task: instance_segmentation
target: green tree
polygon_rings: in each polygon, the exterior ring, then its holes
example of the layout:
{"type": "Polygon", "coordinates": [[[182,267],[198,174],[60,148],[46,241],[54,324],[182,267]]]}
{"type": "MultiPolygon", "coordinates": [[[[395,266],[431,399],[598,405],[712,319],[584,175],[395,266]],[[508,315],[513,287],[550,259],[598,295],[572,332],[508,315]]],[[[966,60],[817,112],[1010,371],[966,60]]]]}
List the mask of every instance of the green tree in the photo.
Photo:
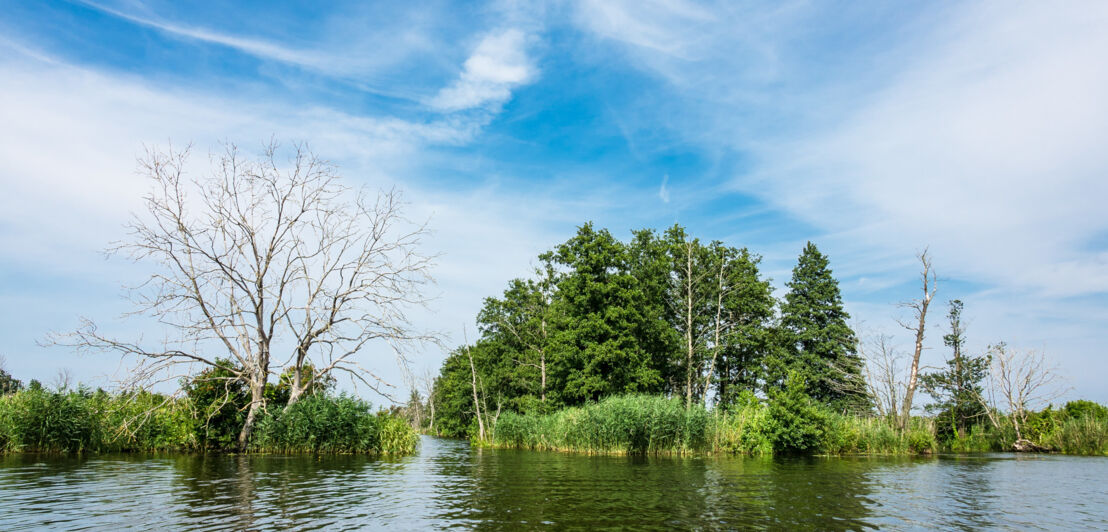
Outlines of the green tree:
{"type": "Polygon", "coordinates": [[[945,369],[927,373],[921,376],[921,387],[936,401],[926,407],[928,411],[934,413],[940,421],[940,430],[950,430],[963,438],[967,430],[986,415],[985,409],[980,400],[983,394],[982,381],[988,373],[991,358],[988,354],[975,357],[965,355],[965,333],[961,318],[964,304],[959,300],[951,300],[948,316],[951,331],[944,336],[944,345],[951,349],[951,357],[947,360],[945,369]]]}
{"type": "Polygon", "coordinates": [[[844,309],[837,280],[833,277],[828,258],[819,251],[814,244],[808,242],[799,258],[792,275],[781,311],[781,335],[783,364],[779,364],[778,371],[782,369],[797,371],[808,386],[809,395],[814,399],[837,410],[862,409],[868,404],[861,372],[862,362],[856,351],[857,340],[854,332],[847,323],[850,316],[844,309]]]}
{"type": "Polygon", "coordinates": [[[725,407],[735,403],[741,395],[756,392],[760,380],[765,378],[765,359],[773,344],[771,321],[776,303],[769,280],[761,278],[757,267],[761,258],[745,249],[724,248],[717,245],[714,249],[721,262],[718,292],[718,306],[716,316],[716,330],[720,333],[717,342],[719,351],[718,360],[715,364],[715,377],[717,384],[717,403],[725,407]]]}
{"type": "Polygon", "coordinates": [[[0,368],[0,395],[8,394],[17,392],[22,389],[22,382],[15,378],[1,367],[0,368]]]}
{"type": "Polygon", "coordinates": [[[664,370],[652,348],[665,343],[665,327],[663,302],[650,300],[629,268],[631,255],[626,246],[605,230],[595,230],[590,222],[580,228],[575,236],[539,258],[552,270],[557,272],[557,304],[564,305],[565,323],[556,336],[559,359],[553,375],[564,403],[572,405],[618,393],[658,393],[662,391],[664,370]]]}

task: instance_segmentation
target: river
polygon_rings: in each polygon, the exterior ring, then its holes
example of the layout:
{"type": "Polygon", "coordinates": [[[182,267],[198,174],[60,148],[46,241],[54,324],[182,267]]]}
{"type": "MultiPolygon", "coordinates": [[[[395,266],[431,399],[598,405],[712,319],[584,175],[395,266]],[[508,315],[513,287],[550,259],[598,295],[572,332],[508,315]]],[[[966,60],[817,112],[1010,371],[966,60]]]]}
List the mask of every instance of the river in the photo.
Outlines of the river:
{"type": "Polygon", "coordinates": [[[1041,455],[987,455],[914,458],[860,457],[831,458],[653,457],[589,456],[559,453],[473,449],[459,441],[423,437],[418,455],[394,459],[339,456],[106,455],[75,457],[32,455],[0,456],[0,529],[165,529],[182,530],[251,529],[478,528],[790,529],[1009,529],[1108,530],[1108,458],[1041,455]]]}

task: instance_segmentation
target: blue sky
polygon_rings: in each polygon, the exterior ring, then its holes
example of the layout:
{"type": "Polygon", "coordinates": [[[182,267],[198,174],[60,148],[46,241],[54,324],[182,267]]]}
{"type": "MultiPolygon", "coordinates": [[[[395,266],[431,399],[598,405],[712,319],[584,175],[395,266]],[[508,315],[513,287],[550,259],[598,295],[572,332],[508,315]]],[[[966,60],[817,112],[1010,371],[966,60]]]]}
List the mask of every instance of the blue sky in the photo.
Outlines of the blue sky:
{"type": "MultiPolygon", "coordinates": [[[[267,2],[208,5],[133,0],[117,2],[0,2],[0,186],[0,352],[15,375],[49,382],[62,367],[84,382],[105,383],[121,369],[112,355],[78,355],[37,345],[49,332],[74,328],[80,315],[94,318],[110,331],[154,337],[162,332],[116,318],[128,309],[119,289],[144,268],[99,252],[124,235],[123,224],[146,188],[134,165],[144,146],[193,143],[204,154],[226,139],[252,150],[271,138],[306,141],[354,183],[403,188],[413,218],[430,218],[429,252],[440,252],[436,303],[416,320],[459,341],[485,296],[497,294],[511,278],[527,274],[535,257],[589,219],[625,238],[631,229],[682,224],[699,236],[749,248],[763,256],[763,270],[781,289],[804,242],[812,239],[829,256],[863,336],[887,332],[907,352],[912,340],[894,321],[905,314],[895,303],[919,296],[915,252],[928,245],[941,281],[924,364],[939,365],[946,300],[964,300],[971,348],[978,350],[993,342],[1048,351],[1076,395],[1106,402],[1104,347],[1108,340],[1108,153],[1108,33],[1108,6],[1102,3],[934,2],[913,4],[805,2],[582,1],[402,4],[330,3],[326,12],[313,3],[277,5],[267,2]]],[[[367,353],[365,359],[399,382],[392,355],[367,353]]],[[[416,366],[437,367],[443,354],[432,350],[411,354],[416,366]]]]}

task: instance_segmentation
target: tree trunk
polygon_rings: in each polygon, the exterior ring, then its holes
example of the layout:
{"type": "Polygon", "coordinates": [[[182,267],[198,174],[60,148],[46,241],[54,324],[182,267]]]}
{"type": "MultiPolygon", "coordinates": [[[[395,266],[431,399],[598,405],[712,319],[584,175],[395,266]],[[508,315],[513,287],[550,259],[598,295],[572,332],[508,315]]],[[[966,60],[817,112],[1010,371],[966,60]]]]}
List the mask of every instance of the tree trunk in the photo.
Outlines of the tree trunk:
{"type": "Polygon", "coordinates": [[[925,324],[927,311],[936,289],[936,279],[931,268],[931,263],[926,250],[917,255],[923,267],[922,276],[922,283],[923,297],[911,305],[915,310],[918,321],[915,327],[907,326],[905,327],[915,332],[915,347],[908,382],[901,412],[900,426],[901,430],[906,430],[908,426],[913,399],[918,384],[919,366],[925,332],[925,324]]]}
{"type": "Polygon", "coordinates": [[[265,381],[256,379],[251,384],[251,403],[248,410],[247,417],[238,439],[238,450],[243,453],[246,449],[252,434],[252,430],[257,418],[258,412],[264,405],[265,400],[264,395],[264,391],[265,381]]]}
{"type": "Polygon", "coordinates": [[[686,408],[691,408],[694,382],[693,377],[694,365],[693,324],[693,279],[692,256],[691,244],[686,244],[686,255],[687,259],[686,270],[686,328],[687,362],[686,375],[687,379],[686,386],[686,408]]]}
{"type": "Polygon", "coordinates": [[[480,402],[478,398],[477,385],[477,378],[474,364],[472,354],[469,348],[467,346],[466,351],[471,368],[472,382],[472,390],[475,410],[479,427],[479,441],[485,441],[485,431],[484,422],[481,415],[480,402]]]}

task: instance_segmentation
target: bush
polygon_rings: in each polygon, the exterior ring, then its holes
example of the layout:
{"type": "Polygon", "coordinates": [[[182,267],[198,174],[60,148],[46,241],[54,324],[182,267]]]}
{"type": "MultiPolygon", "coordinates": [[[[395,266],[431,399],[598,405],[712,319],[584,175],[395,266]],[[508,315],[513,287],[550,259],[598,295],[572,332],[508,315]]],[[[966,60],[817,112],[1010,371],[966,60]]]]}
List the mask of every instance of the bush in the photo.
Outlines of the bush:
{"type": "Polygon", "coordinates": [[[788,378],[784,390],[773,390],[768,408],[768,419],[763,429],[774,451],[778,453],[793,453],[812,452],[824,446],[827,432],[829,414],[816,405],[806,393],[804,383],[797,374],[793,373],[788,378]]]}
{"type": "Polygon", "coordinates": [[[404,454],[413,452],[418,441],[418,436],[404,420],[387,413],[373,414],[369,402],[343,394],[333,398],[315,393],[285,408],[271,408],[263,415],[255,429],[250,449],[257,452],[371,453],[387,453],[404,454]]]}

